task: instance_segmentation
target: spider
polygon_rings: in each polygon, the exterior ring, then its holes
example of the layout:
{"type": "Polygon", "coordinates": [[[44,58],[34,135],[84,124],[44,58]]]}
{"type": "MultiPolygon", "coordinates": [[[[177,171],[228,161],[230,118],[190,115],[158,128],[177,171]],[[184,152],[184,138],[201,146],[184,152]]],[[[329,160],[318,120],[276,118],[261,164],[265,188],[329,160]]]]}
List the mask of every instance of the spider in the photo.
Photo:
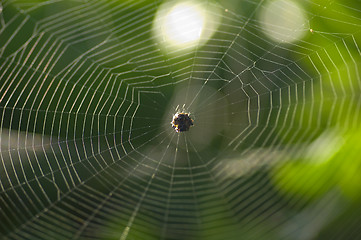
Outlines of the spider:
{"type": "Polygon", "coordinates": [[[190,117],[188,113],[186,113],[180,112],[182,113],[178,113],[174,114],[173,119],[173,120],[171,123],[176,132],[183,132],[188,131],[193,124],[193,120],[190,117]]]}

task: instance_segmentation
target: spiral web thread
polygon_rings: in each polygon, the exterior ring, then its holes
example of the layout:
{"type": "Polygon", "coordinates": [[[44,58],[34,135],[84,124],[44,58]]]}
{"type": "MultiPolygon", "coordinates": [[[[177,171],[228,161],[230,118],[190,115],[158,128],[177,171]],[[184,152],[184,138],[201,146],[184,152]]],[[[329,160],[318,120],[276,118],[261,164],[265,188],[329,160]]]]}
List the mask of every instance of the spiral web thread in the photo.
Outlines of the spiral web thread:
{"type": "MultiPolygon", "coordinates": [[[[152,26],[155,14],[161,3],[156,1],[2,1],[0,17],[0,143],[0,236],[9,239],[228,239],[297,239],[312,239],[339,214],[335,207],[339,202],[332,191],[311,204],[311,196],[282,197],[270,178],[270,169],[279,162],[302,158],[316,139],[336,131],[341,133],[360,125],[361,91],[360,68],[361,14],[360,1],[303,1],[306,23],[299,31],[304,32],[304,37],[292,43],[275,42],[263,35],[264,26],[257,16],[267,2],[259,1],[209,2],[222,20],[214,35],[206,44],[188,52],[163,48],[152,36],[152,26]],[[194,118],[194,126],[186,133],[176,133],[169,122],[181,106],[194,118]],[[202,143],[191,133],[198,131],[212,137],[212,142],[202,143]],[[302,215],[309,219],[302,223],[302,215]],[[183,92],[183,98],[174,98],[183,92]]],[[[326,239],[341,239],[351,232],[353,236],[360,236],[360,230],[356,231],[358,223],[349,218],[345,221],[342,229],[326,239]]],[[[335,136],[331,144],[339,145],[335,136]]]]}

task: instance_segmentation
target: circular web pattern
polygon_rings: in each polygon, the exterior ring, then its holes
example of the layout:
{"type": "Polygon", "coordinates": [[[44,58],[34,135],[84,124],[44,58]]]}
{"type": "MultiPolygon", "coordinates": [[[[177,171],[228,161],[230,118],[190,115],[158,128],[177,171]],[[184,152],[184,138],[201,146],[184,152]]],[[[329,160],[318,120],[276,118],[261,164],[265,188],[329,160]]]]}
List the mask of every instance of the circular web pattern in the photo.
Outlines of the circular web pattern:
{"type": "Polygon", "coordinates": [[[0,236],[9,239],[241,239],[334,239],[360,239],[361,186],[358,135],[360,131],[361,88],[360,67],[361,16],[360,1],[302,1],[302,5],[289,5],[299,13],[296,28],[279,25],[268,20],[277,17],[276,10],[284,13],[289,6],[286,1],[267,12],[269,1],[208,1],[205,6],[211,17],[220,21],[213,35],[198,41],[204,43],[188,50],[167,46],[152,30],[156,15],[163,2],[157,1],[4,0],[0,7],[0,236]],[[190,113],[195,124],[187,132],[177,133],[169,123],[176,112],[190,113]]]}

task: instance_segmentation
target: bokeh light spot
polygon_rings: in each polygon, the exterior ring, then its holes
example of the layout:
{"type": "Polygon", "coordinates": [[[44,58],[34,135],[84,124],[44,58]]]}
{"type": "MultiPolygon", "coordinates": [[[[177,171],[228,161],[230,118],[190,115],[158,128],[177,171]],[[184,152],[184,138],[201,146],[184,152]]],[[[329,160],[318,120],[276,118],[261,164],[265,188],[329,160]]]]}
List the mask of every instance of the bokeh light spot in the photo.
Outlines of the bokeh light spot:
{"type": "Polygon", "coordinates": [[[263,31],[268,37],[274,41],[279,42],[283,42],[287,43],[296,41],[303,37],[307,31],[307,27],[303,10],[299,5],[292,1],[288,0],[274,0],[265,5],[264,9],[260,14],[260,19],[263,31]]]}
{"type": "Polygon", "coordinates": [[[179,4],[174,7],[165,18],[163,32],[169,39],[175,43],[180,44],[188,43],[196,41],[200,38],[204,23],[204,17],[200,11],[194,6],[187,4],[179,4]]]}
{"type": "Polygon", "coordinates": [[[196,46],[204,44],[211,36],[214,32],[219,22],[219,13],[213,7],[202,2],[174,2],[170,3],[168,2],[159,7],[159,9],[154,20],[153,29],[154,35],[158,42],[162,43],[168,49],[191,49],[196,46]]]}

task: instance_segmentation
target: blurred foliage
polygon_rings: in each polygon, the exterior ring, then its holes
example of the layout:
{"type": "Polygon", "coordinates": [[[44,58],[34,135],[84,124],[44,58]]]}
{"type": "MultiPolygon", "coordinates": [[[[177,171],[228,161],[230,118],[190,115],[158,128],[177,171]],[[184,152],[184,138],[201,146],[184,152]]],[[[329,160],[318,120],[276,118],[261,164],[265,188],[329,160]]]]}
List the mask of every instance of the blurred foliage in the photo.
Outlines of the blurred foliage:
{"type": "Polygon", "coordinates": [[[311,199],[316,200],[322,197],[327,193],[335,189],[341,192],[343,196],[353,201],[360,201],[361,193],[361,145],[358,140],[361,135],[361,128],[343,133],[338,133],[326,134],[319,137],[299,159],[292,159],[284,163],[281,163],[273,169],[273,180],[281,192],[292,198],[299,200],[309,201],[311,199]]]}
{"type": "MultiPolygon", "coordinates": [[[[192,206],[191,222],[183,219],[169,223],[165,236],[189,239],[238,239],[277,239],[289,226],[282,226],[278,229],[273,225],[301,215],[310,208],[321,209],[317,204],[332,194],[342,202],[331,207],[341,209],[319,227],[319,238],[329,239],[333,231],[342,233],[344,229],[336,228],[342,222],[358,222],[361,203],[361,180],[360,75],[359,70],[360,62],[361,22],[360,1],[347,1],[349,7],[343,6],[343,1],[318,0],[300,3],[306,8],[310,31],[302,41],[286,47],[304,54],[284,53],[282,48],[274,50],[274,44],[254,36],[254,25],[246,26],[244,47],[253,54],[244,54],[260,69],[272,69],[270,63],[263,60],[262,56],[270,51],[285,57],[289,72],[294,72],[305,78],[283,82],[282,74],[269,76],[270,81],[262,82],[267,88],[259,85],[264,76],[245,73],[241,93],[234,91],[238,86],[228,92],[222,88],[228,101],[230,123],[227,127],[209,147],[192,155],[216,156],[221,160],[233,152],[227,142],[248,126],[247,112],[239,109],[245,109],[249,95],[251,120],[256,126],[244,134],[235,149],[241,155],[245,150],[289,146],[292,150],[291,154],[282,153],[280,159],[272,159],[273,165],[266,170],[259,168],[252,174],[238,176],[234,179],[214,178],[211,174],[217,170],[217,161],[203,170],[210,174],[198,189],[205,186],[216,191],[216,199],[194,194],[202,204],[192,206]],[[172,232],[173,225],[184,226],[189,232],[172,232]],[[253,91],[253,87],[264,90],[256,95],[253,91]],[[281,98],[268,100],[280,92],[281,98]],[[234,205],[241,201],[245,206],[234,205]],[[258,98],[262,104],[261,108],[257,103],[258,98]]],[[[134,146],[142,146],[158,134],[154,130],[164,126],[162,119],[167,113],[166,108],[175,91],[174,85],[161,86],[162,94],[152,93],[141,94],[137,118],[132,122],[127,110],[134,110],[138,105],[127,103],[131,98],[127,88],[149,80],[143,87],[158,86],[181,79],[173,71],[187,72],[193,63],[193,52],[171,58],[159,52],[151,37],[151,19],[160,1],[136,1],[125,11],[110,17],[96,15],[97,9],[92,10],[104,33],[96,38],[72,45],[65,51],[62,61],[68,64],[81,56],[83,52],[96,46],[98,55],[85,55],[84,69],[96,62],[114,76],[115,85],[111,88],[99,79],[88,77],[109,73],[80,70],[70,78],[62,71],[66,66],[58,66],[53,71],[54,79],[67,79],[45,90],[59,94],[56,89],[64,89],[65,95],[49,95],[44,101],[45,105],[39,104],[37,96],[46,92],[29,96],[27,105],[15,98],[7,104],[13,118],[2,118],[2,128],[14,126],[14,121],[28,114],[30,120],[18,122],[18,130],[58,135],[59,139],[66,138],[68,142],[58,149],[69,149],[69,159],[83,159],[97,146],[109,162],[117,153],[105,143],[127,139],[132,134],[134,146]],[[74,119],[72,113],[74,104],[79,104],[85,99],[83,107],[75,110],[81,113],[99,108],[94,106],[103,100],[103,94],[125,96],[117,100],[107,113],[99,112],[95,114],[110,114],[108,122],[83,115],[74,119]],[[39,124],[31,113],[32,101],[40,109],[49,111],[46,120],[40,111],[38,118],[39,124]],[[111,56],[112,51],[101,51],[113,44],[119,44],[119,51],[112,61],[104,61],[104,57],[111,56]],[[134,25],[119,21],[128,13],[126,20],[145,18],[134,25]],[[91,97],[80,87],[73,86],[82,86],[97,89],[91,97]],[[121,132],[120,126],[129,126],[133,124],[133,132],[121,132]],[[115,111],[125,98],[125,104],[120,109],[118,119],[114,118],[115,111]],[[143,62],[143,51],[150,52],[148,61],[143,62]],[[72,144],[83,147],[74,150],[72,144]],[[91,124],[104,127],[89,128],[91,124]],[[158,63],[152,68],[148,67],[154,62],[158,63]],[[144,16],[139,15],[140,10],[145,12],[144,16]],[[167,66],[177,66],[173,70],[167,66]],[[118,89],[117,94],[110,89],[118,89]],[[156,79],[152,76],[163,76],[156,79]]],[[[48,5],[46,1],[7,1],[4,19],[8,20],[22,8],[32,19],[24,28],[3,54],[1,64],[32,36],[43,33],[49,34],[48,29],[37,24],[40,20],[79,5],[81,1],[55,1],[48,5]],[[45,5],[33,11],[31,5],[41,2],[45,5]]],[[[104,211],[108,228],[93,229],[95,235],[105,239],[116,239],[122,233],[143,190],[133,187],[120,194],[124,201],[123,206],[116,206],[116,213],[104,211]]],[[[150,210],[139,212],[128,237],[136,239],[156,239],[164,229],[163,214],[150,210]],[[163,217],[152,218],[157,213],[163,217]]],[[[258,5],[251,1],[223,1],[219,4],[237,15],[252,20],[257,17],[252,15],[258,5]]],[[[214,53],[217,63],[225,51],[242,51],[234,46],[225,45],[212,48],[212,44],[220,44],[211,40],[203,49],[214,53]]],[[[115,169],[125,175],[136,169],[136,159],[143,157],[134,152],[123,158],[125,169],[115,169]]],[[[20,16],[1,34],[0,42],[3,46],[25,18],[20,16]]],[[[98,162],[96,158],[90,160],[89,166],[77,168],[77,173],[85,180],[95,174],[92,169],[98,162]]],[[[126,183],[131,187],[134,182],[143,185],[152,179],[150,174],[138,176],[126,183]]],[[[158,186],[168,192],[172,178],[166,176],[158,186]]],[[[44,82],[18,87],[27,91],[44,83],[49,84],[53,79],[45,78],[44,82]]],[[[94,185],[100,193],[107,194],[109,188],[94,180],[94,185]]],[[[225,57],[220,66],[235,66],[234,59],[225,57]]],[[[224,81],[214,81],[208,83],[217,90],[223,86],[224,81]]],[[[226,23],[233,20],[232,16],[224,19],[224,31],[234,31],[226,23]]],[[[79,39],[86,39],[88,32],[79,28],[77,32],[79,39]]],[[[306,225],[314,215],[307,215],[298,225],[306,225]]],[[[216,73],[224,79],[230,79],[226,72],[218,69],[216,73]]],[[[54,158],[64,158],[62,150],[54,150],[54,158]]],[[[65,162],[56,174],[54,180],[58,178],[69,162],[65,162]]],[[[54,190],[54,185],[48,183],[48,191],[54,196],[59,193],[54,190]]],[[[37,153],[41,165],[45,166],[46,157],[37,153]]],[[[108,1],[115,8],[124,1],[108,1]]],[[[34,71],[37,79],[43,79],[43,73],[34,71]]],[[[66,193],[65,182],[57,185],[66,193]]],[[[223,31],[215,37],[227,39],[223,31]]],[[[64,22],[70,29],[76,23],[64,22]]],[[[156,163],[148,163],[151,169],[156,169],[156,163]]],[[[47,37],[57,39],[59,32],[47,37]]],[[[131,150],[127,141],[121,146],[131,150]]],[[[19,66],[15,64],[12,68],[20,73],[19,66]]],[[[166,201],[162,199],[158,204],[166,206],[166,201]]],[[[43,64],[34,58],[35,66],[43,64]]],[[[77,201],[84,201],[80,196],[74,196],[77,201]]],[[[44,167],[44,174],[52,170],[44,167]]],[[[40,170],[36,169],[34,174],[41,175],[40,170]]],[[[194,196],[185,196],[185,202],[194,196]]],[[[75,175],[69,172],[68,180],[75,175]]],[[[65,44],[76,40],[64,40],[65,44]]],[[[110,181],[105,174],[101,177],[110,181]]],[[[46,49],[52,47],[43,43],[46,49]]],[[[135,97],[139,90],[135,88],[135,97]]],[[[351,228],[358,226],[350,224],[351,228]]]]}

